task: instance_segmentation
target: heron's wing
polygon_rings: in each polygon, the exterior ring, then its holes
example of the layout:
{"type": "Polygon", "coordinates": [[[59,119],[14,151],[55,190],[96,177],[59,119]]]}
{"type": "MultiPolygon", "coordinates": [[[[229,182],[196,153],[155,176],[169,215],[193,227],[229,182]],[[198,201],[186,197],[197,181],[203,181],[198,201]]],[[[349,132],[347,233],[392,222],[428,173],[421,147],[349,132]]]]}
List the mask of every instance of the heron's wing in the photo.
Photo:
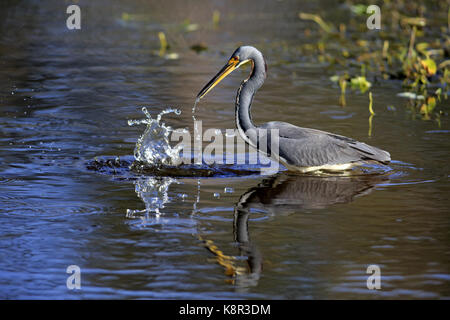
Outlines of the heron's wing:
{"type": "MultiPolygon", "coordinates": [[[[298,127],[285,122],[270,122],[262,125],[258,128],[265,129],[271,138],[270,129],[278,130],[279,138],[278,148],[275,143],[268,143],[268,148],[286,160],[287,164],[304,167],[339,164],[343,164],[361,161],[372,160],[387,164],[390,160],[390,153],[350,138],[318,130],[298,127]],[[278,150],[274,150],[274,145],[278,150]]],[[[273,141],[270,137],[267,141],[273,141]]]]}

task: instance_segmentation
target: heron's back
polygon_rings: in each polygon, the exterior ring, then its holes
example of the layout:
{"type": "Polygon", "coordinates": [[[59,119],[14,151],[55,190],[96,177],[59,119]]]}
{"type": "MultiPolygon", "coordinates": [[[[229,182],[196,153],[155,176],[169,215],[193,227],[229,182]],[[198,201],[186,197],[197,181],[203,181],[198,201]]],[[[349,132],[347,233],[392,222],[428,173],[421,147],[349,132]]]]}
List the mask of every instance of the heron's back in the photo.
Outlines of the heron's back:
{"type": "Polygon", "coordinates": [[[278,157],[280,161],[285,163],[289,167],[291,166],[303,168],[329,166],[338,168],[339,166],[346,165],[358,164],[362,162],[373,161],[385,164],[389,163],[391,159],[388,152],[344,136],[334,134],[319,130],[299,127],[283,122],[269,122],[258,127],[258,129],[263,129],[260,134],[260,142],[263,135],[267,133],[267,148],[272,156],[278,157]],[[276,135],[278,130],[278,144],[277,142],[276,135]]]}

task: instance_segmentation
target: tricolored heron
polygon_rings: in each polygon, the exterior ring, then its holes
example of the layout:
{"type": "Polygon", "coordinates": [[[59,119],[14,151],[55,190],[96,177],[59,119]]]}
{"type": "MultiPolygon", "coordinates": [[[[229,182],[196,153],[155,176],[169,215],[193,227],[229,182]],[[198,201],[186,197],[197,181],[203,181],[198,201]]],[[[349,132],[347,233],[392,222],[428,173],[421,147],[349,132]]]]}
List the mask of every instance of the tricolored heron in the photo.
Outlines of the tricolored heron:
{"type": "Polygon", "coordinates": [[[265,60],[261,52],[252,46],[240,46],[232,55],[227,63],[214,78],[210,80],[197,96],[197,102],[203,97],[230,73],[246,63],[251,63],[252,69],[249,77],[242,82],[237,92],[235,107],[236,125],[242,138],[253,147],[279,161],[289,170],[294,171],[307,172],[319,170],[336,171],[349,169],[354,166],[370,162],[385,164],[389,163],[391,159],[388,152],[347,137],[314,129],[298,127],[285,122],[273,121],[257,126],[252,122],[250,111],[252,100],[256,92],[263,84],[267,74],[267,68],[265,60]],[[270,145],[271,137],[268,132],[278,132],[278,144],[276,150],[270,145]],[[259,132],[266,132],[267,146],[262,147],[258,136],[259,132]]]}

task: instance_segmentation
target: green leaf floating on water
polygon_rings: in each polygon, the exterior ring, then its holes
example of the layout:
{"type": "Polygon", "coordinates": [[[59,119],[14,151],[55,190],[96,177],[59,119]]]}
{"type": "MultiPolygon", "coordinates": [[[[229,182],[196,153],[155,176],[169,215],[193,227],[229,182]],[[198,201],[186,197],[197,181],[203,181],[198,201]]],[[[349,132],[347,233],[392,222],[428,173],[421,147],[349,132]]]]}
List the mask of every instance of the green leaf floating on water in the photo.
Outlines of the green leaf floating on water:
{"type": "Polygon", "coordinates": [[[355,4],[350,6],[351,11],[357,15],[366,15],[367,7],[367,5],[363,4],[355,4]]]}
{"type": "Polygon", "coordinates": [[[340,78],[340,76],[338,75],[333,75],[335,76],[331,76],[329,79],[333,82],[338,82],[340,78]]]}
{"type": "Polygon", "coordinates": [[[398,98],[399,97],[407,98],[415,100],[423,100],[426,98],[422,95],[418,95],[414,93],[410,92],[402,92],[397,94],[398,98]]]}
{"type": "Polygon", "coordinates": [[[349,81],[351,81],[351,85],[352,89],[358,89],[362,92],[360,93],[364,93],[371,87],[371,83],[369,81],[368,82],[364,76],[360,76],[358,77],[353,78],[349,81]]]}
{"type": "Polygon", "coordinates": [[[189,19],[186,19],[181,25],[182,29],[186,32],[191,32],[196,31],[200,28],[199,24],[193,23],[191,23],[189,19]]]}

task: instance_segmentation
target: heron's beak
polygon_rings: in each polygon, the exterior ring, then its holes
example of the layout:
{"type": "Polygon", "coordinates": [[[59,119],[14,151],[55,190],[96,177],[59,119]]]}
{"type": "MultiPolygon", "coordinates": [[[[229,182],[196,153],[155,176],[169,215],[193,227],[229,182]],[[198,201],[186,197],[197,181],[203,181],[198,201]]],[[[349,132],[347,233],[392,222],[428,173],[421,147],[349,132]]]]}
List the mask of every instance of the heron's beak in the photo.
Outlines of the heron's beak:
{"type": "Polygon", "coordinates": [[[250,60],[239,61],[236,57],[232,57],[228,62],[205,86],[197,95],[197,99],[201,99],[202,98],[228,75],[235,70],[245,63],[249,62],[250,60]]]}

